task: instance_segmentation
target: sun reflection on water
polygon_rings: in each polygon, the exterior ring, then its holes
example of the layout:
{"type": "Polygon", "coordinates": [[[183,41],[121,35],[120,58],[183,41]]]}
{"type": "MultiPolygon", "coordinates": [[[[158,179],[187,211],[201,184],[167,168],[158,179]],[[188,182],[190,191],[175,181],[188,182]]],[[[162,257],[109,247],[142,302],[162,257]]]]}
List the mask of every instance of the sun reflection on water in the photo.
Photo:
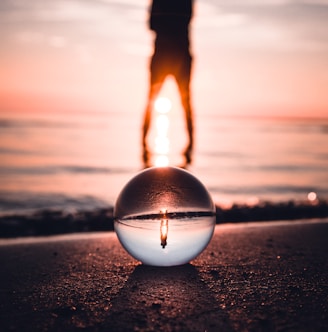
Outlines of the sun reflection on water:
{"type": "Polygon", "coordinates": [[[169,98],[165,97],[160,97],[156,99],[155,104],[154,106],[156,111],[159,113],[165,114],[169,112],[171,110],[172,104],[169,98]]]}
{"type": "Polygon", "coordinates": [[[160,167],[165,167],[169,165],[169,160],[168,156],[164,155],[158,155],[157,157],[156,155],[155,162],[155,166],[160,167]]]}
{"type": "Polygon", "coordinates": [[[169,125],[170,125],[169,120],[168,114],[171,108],[171,102],[168,98],[164,97],[160,97],[155,101],[156,119],[156,126],[155,149],[155,154],[156,152],[155,161],[155,165],[163,167],[169,165],[169,159],[168,155],[170,150],[170,141],[168,137],[169,125]]]}
{"type": "Polygon", "coordinates": [[[154,166],[161,167],[165,167],[170,165],[184,168],[191,163],[191,150],[184,147],[186,142],[185,127],[185,119],[181,108],[182,106],[178,99],[176,99],[168,90],[168,93],[162,94],[154,101],[152,112],[152,121],[153,125],[149,131],[150,133],[148,140],[143,146],[142,154],[142,158],[145,168],[154,166]]]}

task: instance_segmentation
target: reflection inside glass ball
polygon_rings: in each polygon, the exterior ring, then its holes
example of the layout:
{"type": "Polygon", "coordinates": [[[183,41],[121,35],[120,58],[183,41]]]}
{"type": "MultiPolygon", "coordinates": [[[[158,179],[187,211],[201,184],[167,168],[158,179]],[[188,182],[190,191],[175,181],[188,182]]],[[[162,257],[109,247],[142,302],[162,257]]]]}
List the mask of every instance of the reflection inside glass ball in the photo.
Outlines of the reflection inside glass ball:
{"type": "Polygon", "coordinates": [[[122,245],[133,257],[148,265],[163,266],[171,266],[185,264],[200,254],[207,246],[212,236],[215,225],[215,207],[208,192],[201,182],[187,171],[173,167],[153,167],[145,170],[134,177],[122,190],[115,205],[115,230],[122,245]]]}

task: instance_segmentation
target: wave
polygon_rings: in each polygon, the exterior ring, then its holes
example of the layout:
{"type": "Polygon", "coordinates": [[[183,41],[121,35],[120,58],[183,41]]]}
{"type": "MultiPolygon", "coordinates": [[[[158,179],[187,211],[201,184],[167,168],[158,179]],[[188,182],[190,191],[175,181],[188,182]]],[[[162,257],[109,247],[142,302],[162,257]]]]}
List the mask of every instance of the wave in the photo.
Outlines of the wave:
{"type": "Polygon", "coordinates": [[[12,148],[0,147],[0,155],[33,155],[38,154],[35,151],[27,150],[12,148]]]}
{"type": "Polygon", "coordinates": [[[70,165],[48,165],[50,166],[18,167],[0,167],[0,175],[33,175],[37,176],[48,175],[52,175],[64,173],[79,174],[83,173],[90,174],[115,174],[130,173],[133,171],[132,169],[120,167],[121,168],[105,167],[86,166],[70,165]]]}
{"type": "Polygon", "coordinates": [[[258,195],[267,194],[284,194],[288,193],[297,194],[307,194],[311,192],[315,192],[319,195],[323,195],[328,196],[328,188],[311,186],[286,185],[260,185],[258,186],[251,186],[235,187],[231,186],[227,187],[219,187],[209,186],[208,189],[210,192],[215,193],[234,195],[243,194],[254,194],[258,195]]]}
{"type": "Polygon", "coordinates": [[[101,208],[107,208],[111,205],[106,201],[97,197],[89,195],[83,195],[73,196],[56,193],[45,193],[23,192],[11,192],[1,191],[0,194],[0,215],[17,214],[26,214],[41,210],[59,210],[65,212],[86,211],[101,208]]]}
{"type": "Polygon", "coordinates": [[[72,122],[73,123],[67,122],[62,122],[50,120],[49,121],[45,120],[27,120],[5,119],[0,119],[0,128],[6,129],[25,128],[69,128],[76,127],[76,125],[72,122]]]}

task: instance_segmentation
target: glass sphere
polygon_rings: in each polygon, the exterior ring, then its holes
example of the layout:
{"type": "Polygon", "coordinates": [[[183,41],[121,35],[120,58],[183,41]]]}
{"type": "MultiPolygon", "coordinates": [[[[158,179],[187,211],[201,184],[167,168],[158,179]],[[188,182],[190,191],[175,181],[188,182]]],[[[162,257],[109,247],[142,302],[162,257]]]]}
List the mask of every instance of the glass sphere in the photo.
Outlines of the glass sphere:
{"type": "Polygon", "coordinates": [[[205,249],[212,237],[215,225],[215,206],[208,192],[204,186],[197,178],[181,168],[171,167],[153,167],[142,171],[129,181],[119,195],[114,210],[115,220],[114,225],[119,241],[129,254],[146,265],[161,266],[172,266],[185,264],[196,257],[205,249]]]}

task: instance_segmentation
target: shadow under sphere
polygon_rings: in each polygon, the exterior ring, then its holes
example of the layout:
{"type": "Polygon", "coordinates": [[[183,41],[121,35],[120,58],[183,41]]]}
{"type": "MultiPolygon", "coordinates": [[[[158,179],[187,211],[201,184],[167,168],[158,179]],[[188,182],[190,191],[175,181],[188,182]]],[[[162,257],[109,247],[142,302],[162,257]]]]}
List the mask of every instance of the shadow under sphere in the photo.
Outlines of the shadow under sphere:
{"type": "Polygon", "coordinates": [[[109,316],[100,328],[112,331],[134,331],[138,330],[149,331],[231,331],[233,330],[229,323],[228,317],[225,312],[220,309],[214,297],[206,286],[201,280],[195,267],[190,264],[168,268],[139,265],[130,276],[125,285],[113,300],[113,304],[109,316]]]}

